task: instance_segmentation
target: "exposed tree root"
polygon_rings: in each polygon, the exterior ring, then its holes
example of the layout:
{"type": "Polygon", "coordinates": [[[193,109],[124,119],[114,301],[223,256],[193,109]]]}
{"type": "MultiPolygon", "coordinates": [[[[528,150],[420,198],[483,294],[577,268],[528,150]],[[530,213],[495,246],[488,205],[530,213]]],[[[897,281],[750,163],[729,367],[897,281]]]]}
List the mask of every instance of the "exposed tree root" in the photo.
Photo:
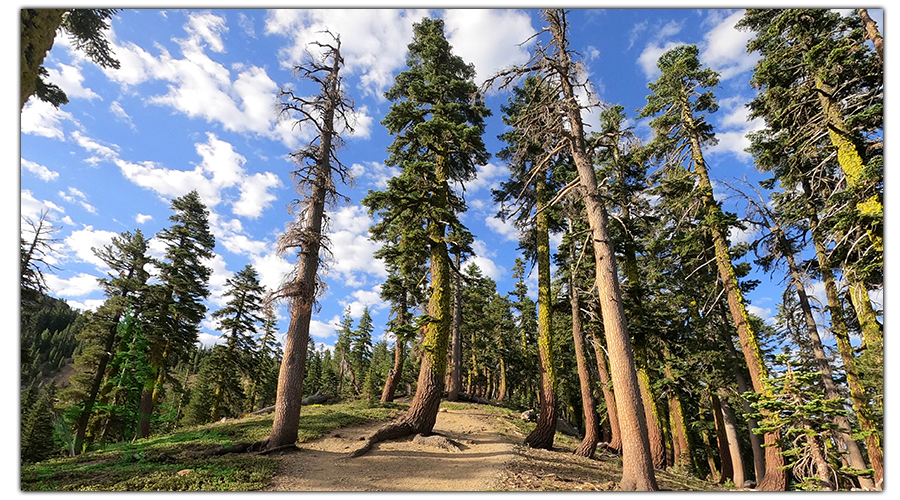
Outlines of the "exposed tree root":
{"type": "Polygon", "coordinates": [[[348,458],[355,458],[361,456],[371,450],[372,446],[379,442],[408,436],[414,433],[414,429],[406,422],[402,421],[400,422],[393,422],[384,426],[375,432],[366,442],[362,447],[348,454],[348,458]]]}

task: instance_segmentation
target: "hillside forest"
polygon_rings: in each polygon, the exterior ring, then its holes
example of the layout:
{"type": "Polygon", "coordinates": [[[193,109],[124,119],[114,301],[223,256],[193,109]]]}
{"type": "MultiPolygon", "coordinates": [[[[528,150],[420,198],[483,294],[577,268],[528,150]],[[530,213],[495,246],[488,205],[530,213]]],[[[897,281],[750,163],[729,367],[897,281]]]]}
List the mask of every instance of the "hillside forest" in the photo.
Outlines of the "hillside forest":
{"type": "MultiPolygon", "coordinates": [[[[408,410],[376,432],[352,456],[364,455],[376,443],[432,432],[441,400],[486,403],[536,414],[536,424],[521,445],[552,450],[559,420],[574,426],[581,441],[574,454],[589,458],[603,450],[621,456],[620,490],[658,490],[657,471],[673,470],[714,483],[768,491],[882,489],[884,485],[883,313],[870,297],[883,288],[883,39],[864,8],[845,15],[822,9],[747,9],[737,27],[753,34],[746,50],[760,54],[751,78],[757,95],[748,105],[750,117],[764,120],[765,128],[751,133],[749,153],[763,181],[727,187],[744,208],[742,215],[728,211],[711,180],[706,150],[718,140],[707,116],[716,111],[719,74],[701,63],[696,45],[676,45],[657,59],[659,77],[648,85],[645,106],[632,115],[615,102],[602,105],[600,129],[586,130],[579,93],[589,83],[569,42],[568,11],[542,10],[540,31],[529,41],[531,61],[509,67],[476,85],[473,67],[453,52],[439,18],[416,21],[405,65],[384,95],[390,106],[380,125],[392,138],[384,163],[397,171],[382,190],[370,190],[360,203],[375,221],[368,231],[388,272],[380,297],[391,305],[386,338],[375,338],[369,309],[356,320],[345,310],[334,348],[318,349],[309,329],[321,299],[326,224],[353,172],[340,160],[355,105],[343,77],[342,40],[353,33],[322,33],[319,56],[297,63],[294,74],[319,88],[313,96],[280,90],[278,112],[296,117],[295,128],[315,131],[311,140],[291,153],[296,200],[284,200],[291,218],[277,245],[295,266],[278,289],[266,288],[251,264],[227,279],[224,307],[211,308],[208,302],[213,237],[207,208],[196,191],[171,199],[168,227],[154,234],[126,230],[93,253],[110,269],[100,280],[106,299],[96,310],[76,310],[47,290],[55,228],[49,217],[22,218],[20,271],[20,457],[22,467],[259,412],[272,413],[271,431],[236,454],[293,448],[305,405],[354,400],[372,408],[408,397],[408,410]],[[502,218],[520,230],[519,256],[508,265],[518,282],[508,294],[468,258],[474,239],[461,216],[467,209],[464,186],[493,154],[511,173],[492,193],[502,218]],[[753,268],[770,274],[782,285],[774,321],[766,322],[749,311],[745,295],[759,283],[748,276],[753,268]],[[502,150],[489,151],[483,140],[486,116],[503,116],[502,150]],[[203,319],[216,320],[222,341],[207,347],[197,341],[203,319]],[[630,127],[637,118],[649,119],[654,138],[642,142],[630,127]],[[734,228],[759,230],[751,243],[731,242],[734,228]],[[489,110],[483,97],[488,92],[503,92],[507,104],[489,110]],[[824,284],[826,303],[817,302],[806,286],[813,280],[824,284]],[[289,326],[279,332],[276,307],[287,306],[289,326]],[[534,269],[538,297],[529,296],[527,280],[534,269]],[[562,241],[551,253],[550,237],[555,233],[562,241]],[[163,249],[161,257],[150,257],[152,243],[163,249]]],[[[101,34],[115,10],[22,9],[22,105],[31,96],[65,107],[66,94],[43,80],[42,55],[56,30],[70,30],[96,64],[117,65],[101,34]]]]}

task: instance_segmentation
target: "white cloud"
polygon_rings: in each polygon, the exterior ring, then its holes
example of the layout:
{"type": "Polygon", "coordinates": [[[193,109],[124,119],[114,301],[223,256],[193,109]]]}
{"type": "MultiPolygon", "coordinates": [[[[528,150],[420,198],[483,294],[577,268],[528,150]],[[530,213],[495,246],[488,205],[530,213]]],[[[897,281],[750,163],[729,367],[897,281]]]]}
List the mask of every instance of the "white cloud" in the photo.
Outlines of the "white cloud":
{"type": "Polygon", "coordinates": [[[504,237],[508,241],[518,242],[520,240],[521,234],[515,226],[512,220],[508,220],[504,221],[495,216],[490,216],[485,218],[485,225],[495,233],[504,237]]]}
{"type": "Polygon", "coordinates": [[[444,11],[443,16],[447,38],[453,49],[454,54],[458,55],[467,63],[473,64],[476,70],[475,82],[479,85],[499,71],[514,65],[527,63],[531,57],[527,46],[521,44],[529,39],[536,31],[532,26],[530,16],[525,12],[514,10],[476,9],[453,9],[444,11]]]}
{"type": "Polygon", "coordinates": [[[735,29],[735,24],[744,16],[744,11],[740,10],[727,17],[716,25],[705,35],[699,56],[700,62],[706,66],[719,72],[721,80],[725,80],[752,69],[758,59],[758,54],[751,54],[746,51],[746,44],[753,36],[752,31],[735,29]]]}
{"type": "Polygon", "coordinates": [[[190,13],[188,23],[185,27],[186,31],[193,37],[197,37],[207,43],[212,51],[220,53],[226,51],[221,38],[221,34],[228,31],[224,18],[212,14],[208,12],[201,13],[190,13]]]}
{"type": "Polygon", "coordinates": [[[47,167],[20,157],[21,166],[41,179],[41,180],[46,181],[56,180],[59,176],[59,172],[52,171],[47,167]]]}
{"type": "Polygon", "coordinates": [[[674,47],[685,44],[679,41],[670,41],[662,44],[653,42],[647,44],[638,59],[638,63],[645,75],[648,81],[653,80],[661,74],[657,66],[658,58],[674,47]]]}
{"type": "Polygon", "coordinates": [[[318,339],[326,339],[332,337],[336,337],[337,333],[336,333],[341,327],[341,320],[339,316],[336,315],[327,322],[323,322],[316,319],[311,319],[309,328],[311,337],[318,339]]]}
{"type": "Polygon", "coordinates": [[[749,119],[749,111],[745,104],[750,100],[740,96],[719,100],[720,109],[726,113],[719,118],[716,136],[718,143],[708,148],[709,153],[731,153],[741,162],[748,163],[752,161],[752,155],[746,151],[750,146],[749,133],[763,129],[766,125],[763,118],[749,119]]]}
{"type": "Polygon", "coordinates": [[[774,317],[770,308],[764,308],[753,305],[748,305],[747,308],[748,312],[755,315],[763,320],[766,324],[774,324],[774,317]]]}
{"type": "Polygon", "coordinates": [[[70,278],[64,279],[52,274],[45,275],[48,287],[52,291],[57,295],[61,297],[79,297],[91,294],[102,290],[95,275],[80,273],[70,278]]]}
{"type": "Polygon", "coordinates": [[[63,111],[44,101],[32,97],[28,101],[22,111],[20,117],[21,132],[25,134],[29,134],[61,140],[64,140],[64,133],[62,129],[62,121],[71,121],[77,124],[73,117],[70,113],[63,111]]]}
{"type": "Polygon", "coordinates": [[[381,289],[380,284],[369,290],[356,290],[344,299],[339,301],[340,305],[345,309],[349,307],[350,311],[350,317],[354,319],[359,319],[362,315],[366,307],[368,307],[371,315],[376,316],[380,311],[389,308],[389,303],[381,299],[380,295],[381,289]]]}
{"type": "Polygon", "coordinates": [[[333,9],[293,10],[271,10],[267,16],[265,34],[285,36],[291,43],[278,51],[279,59],[283,68],[291,68],[305,60],[310,43],[314,41],[331,41],[321,32],[326,29],[341,37],[341,51],[346,63],[342,72],[347,75],[356,75],[360,77],[359,89],[363,95],[381,98],[384,91],[393,84],[395,71],[405,66],[407,46],[412,40],[412,25],[428,15],[428,10],[388,9],[333,9]]]}
{"type": "Polygon", "coordinates": [[[84,311],[95,311],[107,301],[104,299],[89,299],[82,301],[78,301],[67,299],[66,302],[72,309],[84,311]]]}
{"type": "Polygon", "coordinates": [[[752,243],[760,233],[760,229],[755,225],[747,224],[747,229],[742,230],[742,229],[736,227],[732,227],[729,232],[729,239],[732,244],[748,243],[752,243]]]}
{"type": "MultiPolygon", "coordinates": [[[[208,283],[210,294],[208,301],[218,307],[222,307],[226,304],[228,299],[224,296],[225,290],[226,280],[232,277],[234,273],[226,269],[227,264],[223,257],[218,254],[214,254],[212,258],[203,261],[202,264],[213,270],[208,283]]],[[[215,311],[214,307],[210,312],[215,311]]]]}
{"type": "Polygon", "coordinates": [[[118,118],[122,122],[127,124],[131,130],[136,130],[136,127],[133,122],[131,118],[118,101],[113,101],[110,105],[109,109],[112,114],[118,118]]]}
{"type": "Polygon", "coordinates": [[[143,224],[153,219],[153,215],[142,214],[138,213],[135,217],[135,221],[139,224],[143,224]]]}
{"type": "Polygon", "coordinates": [[[477,166],[476,175],[475,179],[464,184],[466,193],[475,193],[483,189],[490,190],[499,188],[501,182],[507,180],[510,174],[508,166],[504,164],[496,165],[490,162],[486,164],[477,166]]]}
{"type": "Polygon", "coordinates": [[[368,179],[368,185],[374,187],[379,190],[383,190],[387,188],[388,179],[400,174],[401,169],[387,166],[380,162],[372,161],[367,161],[362,163],[354,163],[351,168],[354,178],[359,179],[363,178],[368,179]]]}
{"type": "Polygon", "coordinates": [[[47,69],[48,75],[47,80],[52,83],[58,85],[65,93],[69,99],[80,98],[89,100],[98,99],[103,100],[100,96],[90,89],[83,87],[84,78],[79,67],[58,63],[59,70],[48,66],[47,69]]]}
{"type": "Polygon", "coordinates": [[[260,283],[270,291],[274,291],[281,287],[286,277],[291,273],[294,268],[293,264],[285,259],[277,255],[273,250],[268,253],[263,255],[257,255],[251,256],[252,265],[259,275],[260,279],[260,283]]]}
{"type": "Polygon", "coordinates": [[[93,226],[87,225],[79,230],[73,231],[65,238],[64,243],[66,250],[74,255],[75,260],[89,263],[95,265],[99,270],[108,269],[108,266],[98,257],[93,252],[93,248],[100,249],[105,246],[110,245],[113,237],[117,237],[118,233],[102,230],[95,230],[93,226]]]}
{"type": "Polygon", "coordinates": [[[21,202],[21,215],[36,220],[43,211],[48,212],[48,216],[52,221],[54,215],[66,213],[63,208],[48,200],[40,200],[36,199],[30,190],[21,190],[20,196],[21,202]]]}

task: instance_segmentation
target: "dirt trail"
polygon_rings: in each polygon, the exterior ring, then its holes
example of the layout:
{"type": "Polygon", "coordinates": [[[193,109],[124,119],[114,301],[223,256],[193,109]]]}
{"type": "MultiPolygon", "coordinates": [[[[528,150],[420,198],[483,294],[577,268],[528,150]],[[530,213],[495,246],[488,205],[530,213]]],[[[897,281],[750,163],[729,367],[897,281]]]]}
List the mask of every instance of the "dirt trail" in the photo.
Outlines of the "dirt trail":
{"type": "Polygon", "coordinates": [[[320,439],[300,444],[300,451],[281,454],[279,468],[268,491],[483,491],[496,488],[507,463],[515,458],[514,445],[510,438],[498,433],[493,417],[474,410],[440,410],[433,431],[460,444],[461,452],[452,452],[439,448],[412,442],[412,437],[375,444],[367,454],[353,459],[346,458],[347,454],[364,444],[361,440],[372,435],[385,422],[339,429],[320,439]]]}

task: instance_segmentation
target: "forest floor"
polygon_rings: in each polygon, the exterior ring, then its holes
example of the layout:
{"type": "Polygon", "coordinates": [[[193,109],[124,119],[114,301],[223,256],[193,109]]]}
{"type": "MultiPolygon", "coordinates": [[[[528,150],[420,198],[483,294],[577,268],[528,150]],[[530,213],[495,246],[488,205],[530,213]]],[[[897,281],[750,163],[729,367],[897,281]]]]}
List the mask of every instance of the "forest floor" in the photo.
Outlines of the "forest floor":
{"type": "MultiPolygon", "coordinates": [[[[593,459],[574,456],[572,452],[579,442],[558,432],[554,450],[536,450],[521,446],[526,433],[534,424],[526,424],[514,413],[497,407],[444,402],[438,414],[433,432],[458,444],[460,451],[453,451],[415,442],[413,437],[376,443],[368,453],[357,458],[347,458],[348,453],[360,447],[384,422],[373,423],[337,429],[324,437],[298,444],[299,451],[280,454],[276,473],[267,491],[581,491],[616,490],[621,474],[620,457],[598,451],[593,459]]],[[[718,490],[716,486],[693,478],[657,471],[657,478],[661,488],[668,490],[718,490]]]]}

